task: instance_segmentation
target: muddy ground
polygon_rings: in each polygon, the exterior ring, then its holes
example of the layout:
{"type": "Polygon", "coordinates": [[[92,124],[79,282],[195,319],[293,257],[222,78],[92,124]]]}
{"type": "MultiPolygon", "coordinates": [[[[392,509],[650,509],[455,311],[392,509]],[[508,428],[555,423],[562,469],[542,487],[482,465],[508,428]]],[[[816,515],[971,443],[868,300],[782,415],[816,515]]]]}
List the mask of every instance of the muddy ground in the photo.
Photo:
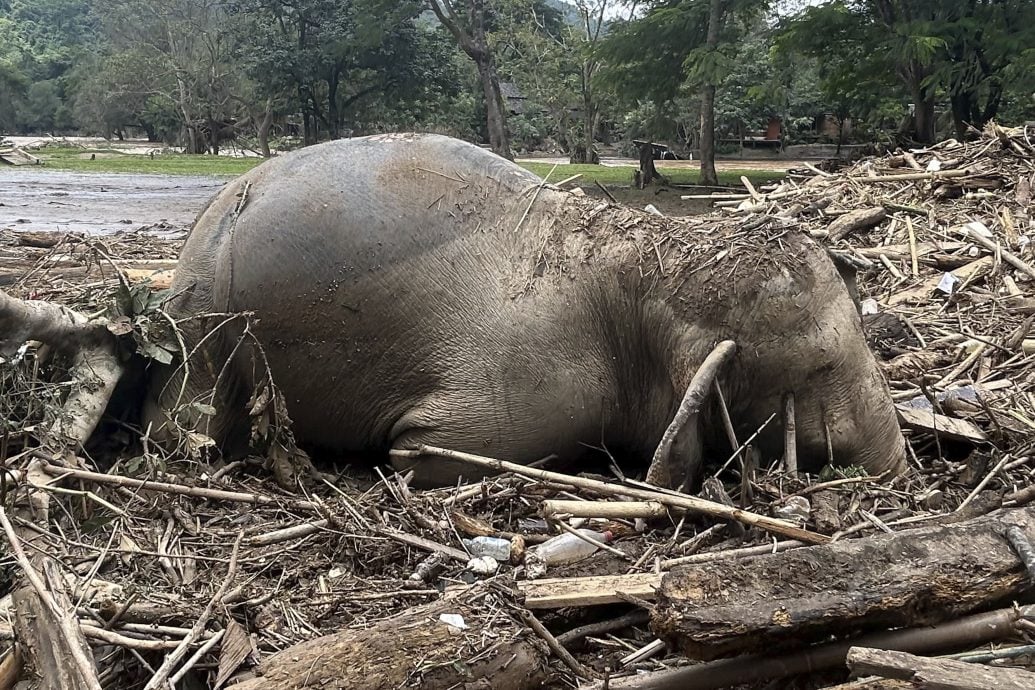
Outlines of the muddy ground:
{"type": "Polygon", "coordinates": [[[82,173],[66,171],[51,171],[28,166],[0,170],[0,228],[19,230],[77,232],[100,235],[144,227],[179,231],[189,226],[206,201],[224,184],[226,180],[210,177],[104,173],[82,173]]]}

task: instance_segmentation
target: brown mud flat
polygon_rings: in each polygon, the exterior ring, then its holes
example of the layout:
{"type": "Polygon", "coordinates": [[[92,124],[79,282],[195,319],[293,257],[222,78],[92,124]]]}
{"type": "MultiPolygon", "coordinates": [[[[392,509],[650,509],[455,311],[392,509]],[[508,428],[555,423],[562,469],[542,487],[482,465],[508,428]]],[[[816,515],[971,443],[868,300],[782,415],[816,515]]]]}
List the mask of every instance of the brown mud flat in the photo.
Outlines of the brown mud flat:
{"type": "Polygon", "coordinates": [[[102,173],[87,173],[41,170],[37,168],[24,167],[0,170],[0,228],[35,231],[73,232],[94,235],[105,235],[124,230],[153,227],[181,230],[188,228],[204,205],[226,182],[222,179],[202,176],[102,173]]]}

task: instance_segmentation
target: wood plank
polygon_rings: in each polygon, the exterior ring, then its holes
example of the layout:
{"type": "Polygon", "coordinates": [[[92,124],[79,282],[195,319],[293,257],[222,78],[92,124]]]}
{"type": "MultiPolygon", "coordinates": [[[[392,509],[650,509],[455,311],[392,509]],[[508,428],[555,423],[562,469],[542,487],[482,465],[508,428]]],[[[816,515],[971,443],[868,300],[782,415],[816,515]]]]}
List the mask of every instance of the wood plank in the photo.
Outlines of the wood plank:
{"type": "Polygon", "coordinates": [[[854,673],[862,675],[877,675],[887,678],[910,681],[914,687],[935,690],[1029,690],[1035,687],[1035,673],[1020,669],[993,667],[947,659],[928,658],[898,651],[890,651],[861,647],[851,647],[846,660],[849,667],[854,673]]]}
{"type": "Polygon", "coordinates": [[[929,432],[944,437],[976,443],[988,441],[987,435],[976,425],[968,421],[934,413],[926,410],[910,408],[900,404],[895,407],[900,424],[904,426],[929,432]]]}
{"type": "Polygon", "coordinates": [[[653,600],[660,585],[664,574],[646,573],[642,574],[594,576],[563,578],[549,578],[518,582],[518,588],[525,598],[525,606],[531,609],[548,609],[572,606],[587,606],[617,603],[624,600],[618,596],[619,592],[642,599],[653,600]]]}

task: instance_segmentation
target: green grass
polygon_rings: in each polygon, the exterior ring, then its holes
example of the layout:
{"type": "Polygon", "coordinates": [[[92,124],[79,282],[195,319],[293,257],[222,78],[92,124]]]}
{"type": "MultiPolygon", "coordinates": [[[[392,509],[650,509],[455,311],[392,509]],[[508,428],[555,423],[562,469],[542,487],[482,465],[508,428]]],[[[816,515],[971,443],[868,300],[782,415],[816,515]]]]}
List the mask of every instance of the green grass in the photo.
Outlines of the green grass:
{"type": "MultiPolygon", "coordinates": [[[[235,158],[220,156],[180,154],[176,153],[156,154],[153,159],[147,155],[122,153],[109,149],[47,148],[38,153],[48,168],[83,172],[181,174],[189,175],[238,176],[262,162],[260,158],[235,158]],[[90,160],[90,154],[96,154],[95,160],[90,160]]],[[[520,165],[541,177],[549,175],[548,182],[559,182],[578,174],[580,184],[592,184],[596,182],[610,186],[630,186],[633,182],[633,166],[616,167],[584,164],[558,164],[525,162],[520,165]]],[[[745,176],[757,185],[780,179],[784,176],[777,171],[744,169],[719,171],[719,180],[722,185],[740,185],[740,177],[745,176]]],[[[675,184],[698,184],[700,176],[698,170],[666,168],[661,172],[675,184]]]]}
{"type": "MultiPolygon", "coordinates": [[[[604,185],[628,186],[633,184],[634,166],[623,166],[617,167],[586,164],[559,164],[522,162],[523,167],[544,178],[549,174],[548,182],[559,182],[577,174],[583,175],[577,182],[585,184],[600,183],[604,185]]],[[[786,176],[777,171],[746,169],[718,171],[719,185],[741,185],[740,177],[745,176],[754,184],[758,185],[781,179],[786,176]]],[[[663,168],[658,171],[674,184],[700,184],[700,172],[694,169],[663,168]]]]}
{"type": "Polygon", "coordinates": [[[176,153],[156,154],[153,159],[147,155],[122,153],[108,149],[46,148],[36,154],[45,160],[45,166],[52,169],[69,170],[81,172],[178,174],[189,175],[236,176],[258,165],[263,160],[259,158],[234,158],[222,156],[180,154],[176,153]],[[96,160],[90,160],[90,154],[96,154],[96,160]]]}

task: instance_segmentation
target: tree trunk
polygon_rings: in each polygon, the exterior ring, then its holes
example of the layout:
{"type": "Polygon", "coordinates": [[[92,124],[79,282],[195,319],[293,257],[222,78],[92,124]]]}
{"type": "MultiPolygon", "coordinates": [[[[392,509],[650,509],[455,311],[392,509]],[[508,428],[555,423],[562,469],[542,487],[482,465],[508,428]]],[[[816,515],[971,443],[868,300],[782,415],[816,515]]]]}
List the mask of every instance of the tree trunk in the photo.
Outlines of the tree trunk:
{"type": "Polygon", "coordinates": [[[487,120],[487,129],[491,148],[496,154],[513,161],[506,121],[506,111],[497,73],[492,58],[488,57],[478,64],[478,69],[486,106],[487,120]]]}
{"type": "Polygon", "coordinates": [[[653,148],[650,141],[638,144],[639,150],[639,169],[636,176],[637,186],[642,189],[650,185],[654,179],[659,178],[653,159],[653,148]]]}
{"type": "Polygon", "coordinates": [[[268,97],[266,101],[262,119],[257,125],[257,139],[261,155],[265,158],[271,157],[269,145],[269,133],[271,128],[273,117],[273,112],[272,97],[268,97]]]}
{"type": "MultiPolygon", "coordinates": [[[[718,184],[718,179],[715,167],[715,129],[714,110],[716,86],[713,80],[703,85],[702,91],[700,148],[701,166],[700,184],[714,186],[718,184]]],[[[706,47],[709,51],[713,51],[717,48],[723,15],[724,0],[710,0],[709,13],[706,40],[706,47]]]]}
{"type": "Polygon", "coordinates": [[[1003,525],[1016,525],[1030,537],[1035,535],[1035,508],[1021,508],[981,517],[962,523],[918,529],[868,538],[848,540],[722,564],[721,572],[711,563],[676,569],[663,579],[651,625],[660,636],[692,658],[703,659],[753,651],[775,652],[835,636],[842,638],[869,630],[934,624],[1008,601],[1031,590],[1024,566],[1003,534],[1003,525]]]}
{"type": "Polygon", "coordinates": [[[950,98],[954,127],[958,139],[962,141],[966,140],[968,127],[971,118],[972,106],[970,95],[965,93],[951,95],[950,98]]]}
{"type": "Polygon", "coordinates": [[[911,92],[914,104],[914,114],[913,118],[914,128],[914,136],[919,143],[926,144],[934,144],[936,135],[935,131],[934,96],[929,89],[925,89],[920,86],[921,76],[916,76],[911,87],[911,92]]]}
{"type": "Polygon", "coordinates": [[[340,73],[335,69],[329,77],[327,81],[328,87],[328,106],[327,125],[330,131],[331,140],[340,138],[340,117],[337,96],[340,83],[340,73]]]}
{"type": "Polygon", "coordinates": [[[719,185],[715,164],[715,138],[714,115],[714,102],[716,87],[711,84],[703,86],[701,113],[700,154],[701,162],[700,167],[701,173],[699,184],[713,186],[719,185]]]}
{"type": "Polygon", "coordinates": [[[505,158],[513,160],[506,123],[507,113],[492,52],[486,37],[485,27],[486,21],[483,0],[467,0],[466,25],[461,24],[461,20],[448,2],[441,3],[437,0],[427,0],[427,6],[454,37],[460,47],[475,63],[479,74],[486,109],[487,129],[492,151],[505,158]]]}

